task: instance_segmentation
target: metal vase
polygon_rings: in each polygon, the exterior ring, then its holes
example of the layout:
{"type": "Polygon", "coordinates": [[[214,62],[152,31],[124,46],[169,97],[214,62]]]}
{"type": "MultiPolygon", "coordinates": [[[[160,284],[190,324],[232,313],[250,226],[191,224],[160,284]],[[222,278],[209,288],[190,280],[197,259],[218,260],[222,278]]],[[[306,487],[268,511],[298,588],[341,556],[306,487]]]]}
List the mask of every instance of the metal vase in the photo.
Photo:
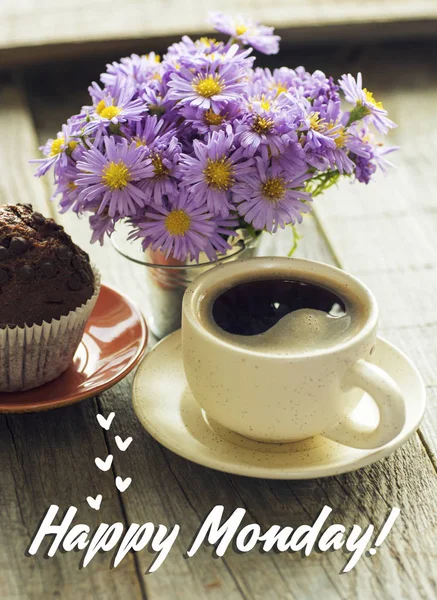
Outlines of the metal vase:
{"type": "Polygon", "coordinates": [[[232,248],[225,255],[221,255],[218,260],[213,262],[209,261],[205,255],[201,255],[200,263],[183,262],[170,257],[166,258],[161,251],[153,251],[149,249],[140,254],[137,249],[129,251],[127,245],[121,242],[121,236],[113,238],[113,244],[117,251],[130,260],[145,266],[144,275],[146,282],[147,297],[145,304],[145,313],[148,326],[155,336],[160,339],[180,328],[181,324],[181,317],[182,299],[186,289],[196,278],[207,270],[225,262],[249,258],[255,255],[258,244],[258,238],[250,236],[242,229],[238,237],[232,238],[232,248]]]}

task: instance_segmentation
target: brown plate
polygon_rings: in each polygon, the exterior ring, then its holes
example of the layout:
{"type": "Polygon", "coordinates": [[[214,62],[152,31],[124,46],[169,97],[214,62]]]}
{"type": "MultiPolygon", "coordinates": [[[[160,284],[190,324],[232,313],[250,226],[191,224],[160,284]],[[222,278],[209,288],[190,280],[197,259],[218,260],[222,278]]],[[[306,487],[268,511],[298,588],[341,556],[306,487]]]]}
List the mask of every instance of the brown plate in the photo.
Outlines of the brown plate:
{"type": "Polygon", "coordinates": [[[22,392],[0,393],[0,413],[14,413],[40,411],[66,406],[96,395],[112,386],[123,378],[134,368],[141,358],[147,345],[148,331],[143,317],[137,307],[125,296],[108,286],[102,285],[96,305],[87,323],[83,337],[70,367],[57,379],[37,388],[22,392]]]}

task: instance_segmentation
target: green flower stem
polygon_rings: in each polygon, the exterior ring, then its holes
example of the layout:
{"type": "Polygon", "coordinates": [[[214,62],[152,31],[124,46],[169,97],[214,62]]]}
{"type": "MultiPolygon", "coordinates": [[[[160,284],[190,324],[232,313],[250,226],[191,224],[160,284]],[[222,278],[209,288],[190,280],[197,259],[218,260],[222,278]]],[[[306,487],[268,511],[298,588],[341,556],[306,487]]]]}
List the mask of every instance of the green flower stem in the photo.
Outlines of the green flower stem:
{"type": "Polygon", "coordinates": [[[362,104],[356,104],[356,106],[351,110],[349,118],[345,128],[347,128],[353,123],[360,120],[369,114],[369,109],[365,106],[362,104]]]}
{"type": "Polygon", "coordinates": [[[295,225],[291,225],[292,230],[293,234],[293,245],[288,254],[288,257],[292,257],[298,246],[298,243],[302,237],[298,232],[296,227],[295,225]]]}

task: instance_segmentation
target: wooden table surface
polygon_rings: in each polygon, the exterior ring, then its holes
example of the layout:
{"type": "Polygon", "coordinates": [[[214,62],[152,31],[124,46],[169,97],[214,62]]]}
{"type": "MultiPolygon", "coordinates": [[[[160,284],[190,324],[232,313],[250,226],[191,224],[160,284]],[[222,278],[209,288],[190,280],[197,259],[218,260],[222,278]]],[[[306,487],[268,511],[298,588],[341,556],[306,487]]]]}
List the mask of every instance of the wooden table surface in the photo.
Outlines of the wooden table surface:
{"type": "MultiPolygon", "coordinates": [[[[132,375],[102,395],[70,407],[45,413],[0,417],[0,596],[1,600],[54,598],[182,600],[315,599],[395,600],[437,597],[437,241],[437,146],[436,125],[437,83],[433,42],[343,47],[285,52],[276,59],[292,67],[302,63],[338,76],[343,72],[362,70],[366,84],[383,102],[398,125],[389,140],[403,148],[396,156],[397,169],[368,186],[346,182],[317,199],[315,215],[305,219],[299,255],[337,265],[360,277],[374,292],[381,308],[380,333],[416,361],[428,389],[428,409],[418,433],[390,457],[357,472],[312,481],[274,481],[232,476],[193,464],[162,448],[138,423],[131,406],[132,375]],[[189,561],[182,556],[204,517],[216,504],[224,504],[228,515],[237,507],[247,508],[247,520],[263,526],[311,523],[325,504],[331,506],[338,521],[347,526],[354,524],[381,526],[392,506],[402,511],[386,541],[374,557],[363,557],[350,573],[339,575],[346,558],[341,552],[314,553],[304,559],[298,554],[226,553],[222,559],[213,559],[211,547],[204,547],[189,561]],[[181,532],[167,560],[157,572],[145,575],[153,556],[146,551],[128,555],[116,569],[110,569],[110,555],[99,553],[86,569],[78,570],[79,557],[74,551],[46,560],[41,554],[28,558],[24,553],[43,514],[51,503],[65,509],[73,504],[93,530],[101,522],[182,524],[181,532]],[[116,412],[116,432],[123,438],[134,437],[128,452],[117,452],[112,438],[96,423],[96,413],[116,412]],[[111,453],[115,456],[112,472],[98,473],[93,458],[111,453]],[[112,481],[115,474],[133,477],[127,492],[119,495],[112,481]],[[86,496],[103,495],[102,509],[96,513],[87,506],[86,496]]],[[[39,210],[56,215],[46,182],[32,178],[28,159],[36,155],[37,144],[57,131],[60,124],[86,100],[86,84],[103,70],[104,62],[85,61],[0,76],[0,202],[32,202],[39,210]]],[[[105,281],[122,290],[143,308],[146,293],[143,268],[120,257],[110,245],[89,247],[87,224],[70,215],[58,217],[79,244],[87,249],[101,270],[105,281]]],[[[288,234],[264,240],[264,252],[282,254],[289,244],[288,234]]]]}

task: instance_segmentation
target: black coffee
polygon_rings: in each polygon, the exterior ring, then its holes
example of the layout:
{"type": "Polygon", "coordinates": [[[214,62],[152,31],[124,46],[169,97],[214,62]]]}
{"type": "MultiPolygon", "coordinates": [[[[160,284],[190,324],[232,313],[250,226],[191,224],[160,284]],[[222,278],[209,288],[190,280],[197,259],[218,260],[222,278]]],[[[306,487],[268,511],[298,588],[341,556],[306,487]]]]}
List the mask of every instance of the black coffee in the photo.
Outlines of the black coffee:
{"type": "Polygon", "coordinates": [[[344,317],[346,313],[346,306],[344,301],[332,291],[316,284],[293,280],[265,279],[256,281],[250,281],[239,284],[221,293],[215,300],[212,307],[212,315],[216,324],[226,332],[237,335],[246,336],[258,335],[269,330],[288,314],[303,309],[322,312],[334,318],[344,317]]]}
{"type": "Polygon", "coordinates": [[[357,298],[351,295],[340,295],[328,287],[314,282],[286,279],[279,274],[277,278],[263,279],[238,283],[227,289],[206,295],[202,302],[201,315],[204,325],[214,333],[231,343],[257,351],[282,354],[305,353],[332,347],[353,337],[365,323],[366,311],[357,298]]]}

